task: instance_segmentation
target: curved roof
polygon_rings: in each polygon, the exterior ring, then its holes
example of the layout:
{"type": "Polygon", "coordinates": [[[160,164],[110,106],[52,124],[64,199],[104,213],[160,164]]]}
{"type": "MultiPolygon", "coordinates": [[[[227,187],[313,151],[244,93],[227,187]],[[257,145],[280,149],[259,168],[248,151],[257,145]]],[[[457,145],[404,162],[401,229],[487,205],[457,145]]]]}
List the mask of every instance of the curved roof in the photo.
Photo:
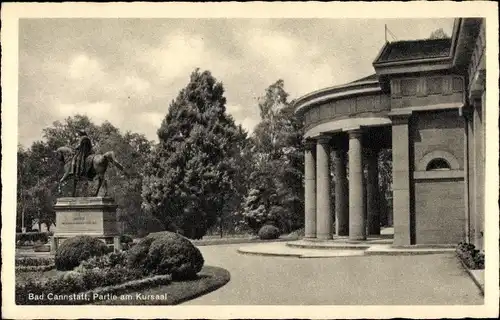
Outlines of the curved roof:
{"type": "Polygon", "coordinates": [[[443,39],[428,39],[422,40],[400,41],[388,43],[386,45],[379,57],[375,60],[374,64],[380,63],[391,62],[437,58],[441,58],[450,57],[452,42],[451,38],[445,38],[443,39]]]}
{"type": "Polygon", "coordinates": [[[373,93],[381,92],[381,88],[376,73],[356,80],[351,82],[335,86],[325,88],[317,90],[302,96],[297,99],[294,104],[296,113],[301,113],[313,105],[319,103],[329,100],[343,98],[348,96],[373,93]]]}
{"type": "Polygon", "coordinates": [[[378,77],[376,73],[370,75],[353,81],[348,83],[357,83],[367,81],[373,81],[377,80],[378,82],[378,77]]]}

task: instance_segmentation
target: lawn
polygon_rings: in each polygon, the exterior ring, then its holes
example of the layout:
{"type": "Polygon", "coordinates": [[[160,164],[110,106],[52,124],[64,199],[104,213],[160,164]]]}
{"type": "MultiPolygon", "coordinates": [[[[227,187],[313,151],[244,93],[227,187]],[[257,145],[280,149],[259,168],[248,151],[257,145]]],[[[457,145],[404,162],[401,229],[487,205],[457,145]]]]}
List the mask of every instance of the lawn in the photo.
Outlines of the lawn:
{"type": "MultiPolygon", "coordinates": [[[[116,294],[107,294],[97,298],[93,304],[102,305],[175,305],[195,298],[213,291],[225,285],[230,279],[230,275],[228,271],[220,267],[204,266],[196,279],[184,281],[175,281],[171,282],[167,285],[161,285],[154,287],[135,291],[132,289],[124,293],[116,294]]],[[[25,282],[29,279],[51,279],[68,271],[60,271],[53,269],[52,270],[40,272],[16,272],[16,283],[20,284],[25,282]]]]}
{"type": "Polygon", "coordinates": [[[98,305],[175,305],[195,298],[213,291],[225,285],[230,279],[230,275],[228,271],[222,268],[209,266],[205,266],[194,280],[182,281],[174,281],[169,284],[141,290],[124,294],[116,300],[111,299],[107,299],[94,303],[98,305]]]}

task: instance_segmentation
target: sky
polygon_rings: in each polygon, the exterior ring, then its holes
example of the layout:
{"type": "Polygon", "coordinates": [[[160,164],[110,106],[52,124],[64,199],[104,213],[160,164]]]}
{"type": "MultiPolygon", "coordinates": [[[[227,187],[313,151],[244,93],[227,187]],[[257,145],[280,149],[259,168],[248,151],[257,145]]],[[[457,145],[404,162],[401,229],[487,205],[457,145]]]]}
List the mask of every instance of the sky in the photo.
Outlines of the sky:
{"type": "Polygon", "coordinates": [[[190,73],[196,69],[211,71],[214,77],[224,85],[228,111],[249,133],[260,120],[257,99],[265,93],[265,88],[282,78],[291,100],[315,90],[352,81],[374,73],[372,62],[384,44],[384,24],[398,40],[425,39],[436,29],[441,28],[450,36],[454,19],[187,19],[116,19],[19,19],[19,44],[18,143],[26,146],[42,138],[42,129],[50,126],[54,121],[78,114],[87,114],[97,125],[107,120],[124,132],[128,130],[145,134],[148,139],[157,141],[156,132],[167,112],[170,103],[188,82],[190,73]]]}

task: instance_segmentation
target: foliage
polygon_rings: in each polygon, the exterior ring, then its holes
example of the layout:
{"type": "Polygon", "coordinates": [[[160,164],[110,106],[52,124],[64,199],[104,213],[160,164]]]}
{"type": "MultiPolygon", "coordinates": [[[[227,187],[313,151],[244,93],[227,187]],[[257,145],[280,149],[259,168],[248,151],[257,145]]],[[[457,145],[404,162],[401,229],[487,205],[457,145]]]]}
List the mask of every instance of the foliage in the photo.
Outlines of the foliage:
{"type": "MultiPolygon", "coordinates": [[[[195,298],[213,291],[221,287],[230,281],[230,273],[223,268],[207,266],[203,268],[198,278],[188,281],[172,282],[167,285],[155,286],[157,287],[151,286],[136,293],[143,295],[150,295],[155,296],[159,295],[169,297],[166,299],[140,299],[134,298],[117,302],[110,300],[105,300],[97,304],[112,305],[176,305],[195,298]]],[[[160,277],[161,276],[157,276],[153,278],[160,277]]]]}
{"type": "Polygon", "coordinates": [[[148,254],[151,244],[155,239],[152,237],[145,237],[127,251],[127,265],[131,268],[137,269],[141,269],[145,270],[149,272],[153,267],[149,265],[148,254]]]}
{"type": "Polygon", "coordinates": [[[81,262],[78,268],[85,269],[93,269],[95,268],[104,269],[116,267],[125,267],[127,264],[127,254],[123,251],[118,252],[112,252],[104,255],[98,256],[93,256],[81,262]]]}
{"type": "MultiPolygon", "coordinates": [[[[116,301],[108,299],[100,300],[98,297],[101,296],[107,297],[105,295],[111,294],[118,295],[133,290],[135,291],[147,288],[155,288],[160,286],[164,286],[170,284],[172,278],[168,275],[157,275],[151,277],[129,281],[121,284],[104,287],[99,287],[88,292],[85,293],[93,298],[96,294],[97,298],[92,301],[102,303],[111,302],[112,304],[116,304],[116,301]]],[[[129,299],[124,301],[130,301],[129,299]]]]}
{"type": "Polygon", "coordinates": [[[16,304],[66,304],[89,303],[88,300],[79,301],[72,299],[65,301],[48,298],[49,293],[53,295],[65,295],[69,297],[72,294],[82,293],[100,287],[105,287],[123,283],[128,281],[140,279],[144,276],[139,270],[132,269],[120,266],[115,267],[103,269],[96,268],[92,269],[87,269],[83,268],[78,270],[61,273],[52,278],[41,280],[38,278],[30,278],[25,282],[16,282],[15,294],[16,304]],[[36,300],[29,300],[29,294],[43,295],[46,299],[36,300]]]}
{"type": "Polygon", "coordinates": [[[149,213],[144,212],[137,220],[137,224],[136,228],[137,232],[137,236],[141,238],[147,236],[149,233],[154,232],[158,232],[166,230],[162,222],[157,218],[149,213]]]}
{"type": "Polygon", "coordinates": [[[47,243],[49,238],[54,233],[50,232],[28,232],[24,233],[16,233],[16,244],[18,243],[22,244],[28,241],[32,242],[36,242],[47,243]]]}
{"type": "MultiPolygon", "coordinates": [[[[51,126],[44,129],[42,140],[36,141],[27,149],[21,146],[18,147],[17,225],[20,230],[22,217],[24,212],[25,224],[29,230],[33,222],[45,223],[49,226],[56,221],[53,206],[58,196],[57,188],[58,180],[62,177],[63,165],[55,156],[54,151],[61,146],[74,146],[77,141],[76,131],[83,129],[89,134],[93,144],[93,152],[98,153],[103,153],[111,150],[115,152],[117,158],[124,166],[128,174],[126,180],[118,170],[111,169],[107,171],[106,178],[109,182],[109,192],[114,198],[118,205],[118,219],[123,222],[128,232],[137,233],[138,220],[142,217],[140,206],[141,200],[142,179],[144,164],[152,149],[152,142],[148,141],[143,134],[128,132],[123,134],[109,122],[105,122],[100,125],[96,125],[86,116],[77,115],[67,118],[63,121],[55,121],[51,126]]],[[[93,182],[84,181],[78,185],[77,194],[84,195],[95,192],[96,187],[93,182]]],[[[68,194],[71,181],[63,190],[63,194],[68,194]]]]}
{"type": "Polygon", "coordinates": [[[305,228],[301,228],[296,230],[295,230],[288,235],[291,238],[303,238],[305,235],[305,228]]]}
{"type": "Polygon", "coordinates": [[[150,274],[171,274],[173,279],[179,280],[182,279],[191,279],[200,271],[204,263],[204,259],[199,250],[186,238],[178,234],[170,232],[163,232],[152,234],[143,239],[136,245],[130,249],[128,256],[128,262],[130,267],[140,269],[150,274]]]}
{"type": "Polygon", "coordinates": [[[152,242],[148,253],[151,263],[155,268],[154,274],[171,274],[173,279],[178,280],[195,278],[197,273],[200,271],[204,263],[203,257],[200,251],[187,239],[175,233],[166,233],[152,242]]]}
{"type": "Polygon", "coordinates": [[[15,259],[15,266],[44,266],[54,264],[54,259],[52,258],[42,258],[24,257],[20,257],[15,259]]]}
{"type": "Polygon", "coordinates": [[[218,83],[209,71],[201,72],[197,70],[191,74],[190,81],[170,105],[169,110],[157,133],[160,141],[146,165],[142,194],[144,211],[158,218],[168,230],[178,232],[192,239],[198,239],[205,235],[206,231],[218,221],[222,221],[226,212],[233,210],[226,205],[240,201],[232,201],[239,196],[239,192],[242,188],[237,164],[246,135],[241,126],[236,126],[232,117],[226,113],[226,100],[222,83],[218,83]]]}
{"type": "Polygon", "coordinates": [[[476,270],[477,269],[484,269],[485,258],[485,254],[476,249],[474,245],[462,242],[460,242],[456,250],[457,254],[467,266],[470,269],[476,270]]]}
{"type": "Polygon", "coordinates": [[[98,256],[106,254],[108,250],[107,246],[101,241],[99,239],[88,236],[79,236],[71,238],[64,241],[58,248],[55,255],[55,263],[57,270],[70,270],[78,266],[81,262],[94,256],[98,256]]]}
{"type": "Polygon", "coordinates": [[[303,183],[303,156],[304,148],[302,139],[303,129],[301,120],[295,115],[293,104],[287,101],[288,95],[285,90],[283,81],[279,80],[266,89],[265,95],[259,99],[259,106],[261,117],[261,121],[256,127],[244,154],[248,157],[250,164],[248,171],[248,192],[244,199],[243,209],[241,214],[244,222],[257,232],[264,223],[271,222],[276,224],[284,233],[303,226],[303,210],[304,206],[303,183]]]}
{"type": "Polygon", "coordinates": [[[16,272],[41,272],[53,269],[55,268],[54,258],[45,258],[36,257],[38,258],[28,257],[17,257],[15,260],[15,268],[16,272]]]}
{"type": "Polygon", "coordinates": [[[258,234],[259,238],[263,240],[269,240],[278,239],[280,235],[279,229],[276,227],[272,225],[265,225],[259,230],[258,234]]]}
{"type": "Polygon", "coordinates": [[[133,242],[133,238],[129,235],[123,234],[121,235],[120,236],[120,242],[123,243],[128,243],[126,244],[133,242]]]}
{"type": "Polygon", "coordinates": [[[433,31],[429,37],[429,39],[442,39],[449,38],[449,37],[444,31],[442,28],[436,29],[438,30],[433,31]]]}
{"type": "Polygon", "coordinates": [[[55,264],[51,264],[49,265],[28,266],[16,266],[15,269],[16,272],[42,272],[54,269],[55,268],[55,264]]]}

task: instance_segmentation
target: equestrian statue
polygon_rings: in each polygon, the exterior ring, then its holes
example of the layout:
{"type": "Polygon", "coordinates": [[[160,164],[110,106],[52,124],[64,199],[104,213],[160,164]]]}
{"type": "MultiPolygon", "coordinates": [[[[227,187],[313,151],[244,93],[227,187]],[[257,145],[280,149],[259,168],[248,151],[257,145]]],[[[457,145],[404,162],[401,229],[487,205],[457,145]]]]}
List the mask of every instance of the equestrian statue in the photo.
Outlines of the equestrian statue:
{"type": "Polygon", "coordinates": [[[109,151],[102,154],[94,154],[92,150],[92,142],[84,130],[78,131],[79,140],[77,144],[74,148],[68,147],[61,147],[56,150],[56,156],[64,165],[64,173],[59,182],[58,188],[58,192],[61,193],[61,187],[69,178],[73,179],[72,197],[76,197],[76,189],[78,181],[83,178],[91,181],[98,177],[98,186],[95,195],[97,197],[102,187],[105,197],[107,194],[107,182],[105,178],[105,174],[109,163],[114,164],[123,174],[127,175],[122,165],[116,159],[113,151],[109,151]]]}

